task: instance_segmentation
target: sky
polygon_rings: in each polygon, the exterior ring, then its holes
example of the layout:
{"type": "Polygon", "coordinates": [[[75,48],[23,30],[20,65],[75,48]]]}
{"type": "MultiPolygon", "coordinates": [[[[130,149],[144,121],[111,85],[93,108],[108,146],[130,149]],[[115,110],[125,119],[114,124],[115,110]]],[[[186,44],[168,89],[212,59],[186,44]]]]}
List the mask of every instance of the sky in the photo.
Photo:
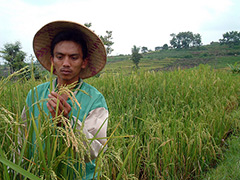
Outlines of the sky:
{"type": "Polygon", "coordinates": [[[149,49],[153,50],[158,46],[162,46],[166,44],[170,45],[171,35],[173,33],[177,34],[180,32],[190,31],[195,34],[199,33],[202,38],[202,43],[205,45],[215,41],[219,41],[224,33],[231,31],[240,31],[240,0],[0,0],[0,49],[2,49],[4,44],[9,43],[21,42],[22,49],[28,56],[33,55],[32,45],[32,41],[35,34],[40,28],[51,21],[62,20],[67,20],[77,22],[81,24],[88,23],[92,23],[91,29],[98,35],[105,35],[107,31],[112,31],[113,41],[114,42],[112,55],[127,54],[131,54],[131,50],[134,45],[141,47],[145,46],[149,49]]]}

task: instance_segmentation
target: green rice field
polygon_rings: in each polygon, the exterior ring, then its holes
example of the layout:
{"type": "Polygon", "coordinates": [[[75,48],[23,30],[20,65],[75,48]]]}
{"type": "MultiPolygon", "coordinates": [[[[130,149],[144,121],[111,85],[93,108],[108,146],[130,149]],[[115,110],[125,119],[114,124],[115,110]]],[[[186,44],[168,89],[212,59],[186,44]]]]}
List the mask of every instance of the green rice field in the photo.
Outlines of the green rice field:
{"type": "MultiPolygon", "coordinates": [[[[107,150],[100,154],[97,160],[97,179],[122,180],[134,179],[145,180],[169,180],[202,179],[210,169],[216,166],[216,162],[223,157],[223,151],[224,143],[230,135],[238,133],[240,125],[240,111],[239,107],[240,87],[240,75],[226,70],[216,70],[207,65],[201,65],[191,69],[177,69],[173,71],[147,71],[139,70],[126,73],[122,71],[113,73],[109,72],[102,73],[100,77],[87,79],[86,82],[96,87],[106,98],[110,114],[108,122],[108,143],[107,150]]],[[[84,156],[88,155],[87,147],[81,143],[86,140],[83,134],[74,136],[71,129],[58,129],[43,112],[39,119],[40,127],[35,127],[34,122],[29,117],[28,121],[33,126],[23,133],[23,123],[21,117],[21,112],[25,104],[25,99],[29,90],[40,83],[50,80],[37,80],[33,78],[27,81],[23,79],[15,80],[1,79],[0,84],[0,169],[0,179],[72,179],[79,169],[75,164],[84,164],[84,156]],[[31,132],[35,132],[37,142],[31,142],[31,132]],[[33,155],[29,157],[29,148],[36,147],[33,155]],[[80,149],[76,153],[76,148],[80,149]]],[[[80,178],[84,171],[76,175],[80,178]]]]}

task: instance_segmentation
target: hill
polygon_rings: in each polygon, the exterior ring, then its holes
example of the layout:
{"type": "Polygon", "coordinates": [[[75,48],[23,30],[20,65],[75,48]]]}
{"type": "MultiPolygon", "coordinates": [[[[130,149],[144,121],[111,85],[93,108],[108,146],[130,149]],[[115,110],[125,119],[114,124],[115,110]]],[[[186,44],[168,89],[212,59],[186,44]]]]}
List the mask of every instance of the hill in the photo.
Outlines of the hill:
{"type": "MultiPolygon", "coordinates": [[[[140,61],[139,65],[140,69],[157,71],[172,70],[178,68],[184,69],[191,68],[195,67],[201,64],[209,64],[211,67],[216,69],[227,68],[229,63],[230,64],[240,63],[240,45],[236,46],[230,47],[226,45],[221,45],[216,42],[209,45],[205,45],[197,48],[198,47],[187,49],[174,49],[155,51],[150,52],[143,54],[142,53],[143,57],[140,61]]],[[[107,72],[115,73],[124,70],[124,72],[131,72],[134,67],[133,63],[130,59],[131,55],[120,55],[116,56],[109,56],[107,60],[107,64],[102,73],[107,72]]],[[[3,76],[5,77],[9,75],[9,69],[7,65],[0,65],[0,77],[3,76]]],[[[45,71],[38,62],[34,64],[42,71],[45,71]]]]}
{"type": "MultiPolygon", "coordinates": [[[[216,69],[224,68],[228,67],[228,64],[232,64],[240,62],[240,46],[236,46],[230,47],[226,45],[221,45],[218,43],[211,43],[213,44],[187,49],[179,49],[181,50],[175,49],[163,50],[150,52],[143,54],[142,53],[143,57],[140,61],[139,66],[142,69],[158,71],[161,70],[169,70],[177,68],[185,69],[195,67],[201,64],[208,64],[212,67],[216,69]]],[[[104,71],[107,72],[117,72],[121,69],[124,69],[126,71],[130,71],[135,66],[130,59],[131,55],[121,55],[119,56],[114,56],[108,57],[108,62],[104,71]]]]}

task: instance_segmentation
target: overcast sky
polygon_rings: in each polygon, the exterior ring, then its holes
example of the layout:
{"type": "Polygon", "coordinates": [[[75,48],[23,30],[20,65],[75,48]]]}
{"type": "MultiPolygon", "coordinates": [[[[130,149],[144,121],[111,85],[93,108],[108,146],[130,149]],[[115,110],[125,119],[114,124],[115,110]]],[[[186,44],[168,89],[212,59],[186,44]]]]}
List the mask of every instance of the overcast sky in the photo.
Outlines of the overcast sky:
{"type": "Polygon", "coordinates": [[[166,43],[170,45],[171,33],[179,34],[179,32],[190,31],[201,35],[203,44],[208,44],[213,41],[218,41],[226,31],[240,31],[240,0],[0,0],[0,50],[5,43],[13,43],[17,41],[21,42],[23,51],[29,55],[33,54],[32,47],[32,39],[37,30],[47,23],[56,20],[68,20],[77,22],[82,24],[87,23],[92,23],[91,29],[95,31],[97,35],[105,35],[105,30],[113,31],[113,55],[122,54],[131,54],[131,48],[135,45],[140,47],[145,46],[149,49],[153,50],[158,46],[162,46],[166,43]]]}

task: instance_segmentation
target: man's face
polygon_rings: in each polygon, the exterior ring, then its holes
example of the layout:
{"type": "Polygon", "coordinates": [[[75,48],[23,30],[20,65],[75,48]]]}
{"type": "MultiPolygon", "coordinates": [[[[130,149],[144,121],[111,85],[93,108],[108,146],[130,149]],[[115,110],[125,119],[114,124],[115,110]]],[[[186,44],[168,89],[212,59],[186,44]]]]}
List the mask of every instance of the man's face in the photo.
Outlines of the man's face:
{"type": "Polygon", "coordinates": [[[87,64],[87,60],[85,59],[84,61],[83,56],[81,45],[76,43],[72,41],[62,41],[58,43],[57,43],[53,51],[54,57],[51,58],[55,71],[56,76],[57,74],[58,79],[58,83],[62,85],[63,84],[70,84],[76,81],[78,81],[79,77],[80,70],[86,68],[87,64]]]}

